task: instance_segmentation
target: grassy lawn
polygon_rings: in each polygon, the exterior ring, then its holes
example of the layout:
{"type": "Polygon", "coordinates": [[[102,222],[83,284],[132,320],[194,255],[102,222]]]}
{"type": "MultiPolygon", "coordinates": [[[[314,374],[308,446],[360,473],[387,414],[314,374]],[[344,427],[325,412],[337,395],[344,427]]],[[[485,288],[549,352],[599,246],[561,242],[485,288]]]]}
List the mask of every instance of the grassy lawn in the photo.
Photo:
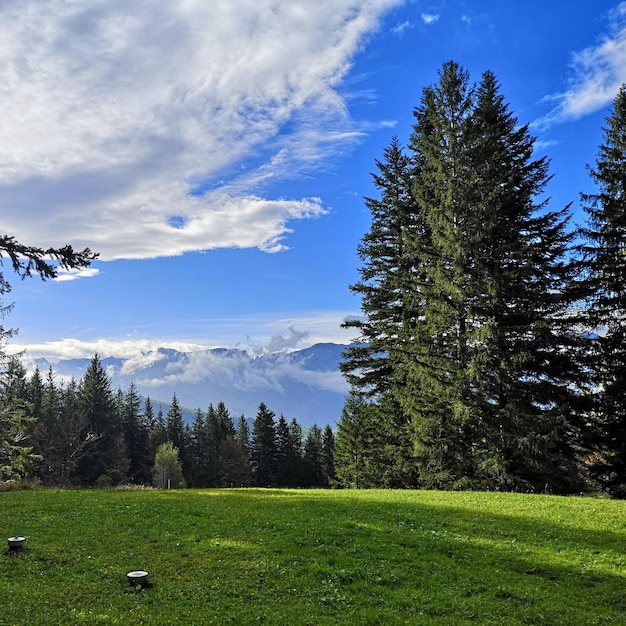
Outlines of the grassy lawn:
{"type": "Polygon", "coordinates": [[[359,624],[534,624],[551,625],[626,624],[626,501],[484,493],[452,493],[405,491],[246,490],[116,491],[75,491],[37,490],[0,493],[0,540],[0,624],[151,624],[359,624]],[[148,569],[151,586],[133,589],[126,581],[127,571],[148,569]],[[25,534],[28,546],[23,551],[8,551],[6,537],[25,534]]]}

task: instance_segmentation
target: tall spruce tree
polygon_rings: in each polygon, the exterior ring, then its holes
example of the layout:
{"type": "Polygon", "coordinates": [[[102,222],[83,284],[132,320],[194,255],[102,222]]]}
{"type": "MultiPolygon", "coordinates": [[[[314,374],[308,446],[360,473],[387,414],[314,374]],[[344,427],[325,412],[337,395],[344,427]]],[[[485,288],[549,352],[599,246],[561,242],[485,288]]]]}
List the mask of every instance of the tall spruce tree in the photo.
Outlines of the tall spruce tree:
{"type": "Polygon", "coordinates": [[[238,419],[236,427],[235,439],[239,443],[247,458],[250,459],[251,451],[250,447],[251,443],[251,431],[247,419],[244,414],[241,414],[238,419]]]}
{"type": "Polygon", "coordinates": [[[371,215],[371,226],[358,247],[358,255],[363,264],[359,269],[360,280],[349,288],[361,297],[361,307],[364,317],[351,319],[342,324],[347,328],[355,328],[359,333],[356,344],[346,350],[340,368],[350,383],[365,393],[375,396],[391,387],[400,350],[398,341],[404,316],[405,294],[408,258],[405,252],[406,230],[414,219],[414,204],[411,185],[411,160],[404,154],[398,138],[394,137],[384,152],[384,159],[376,161],[378,173],[372,174],[373,182],[380,194],[380,198],[365,198],[365,204],[371,215]]]}
{"type": "Polygon", "coordinates": [[[334,485],[336,481],[336,474],[334,462],[335,437],[331,425],[326,425],[322,433],[322,470],[324,478],[324,486],[326,487],[334,485]]]}
{"type": "Polygon", "coordinates": [[[356,489],[370,487],[376,484],[375,472],[372,471],[372,441],[374,437],[374,432],[377,426],[373,418],[375,407],[369,403],[357,389],[353,388],[347,396],[338,425],[334,454],[336,476],[340,485],[356,489]]]}
{"type": "Polygon", "coordinates": [[[314,423],[309,430],[304,443],[303,470],[303,486],[308,487],[322,487],[327,486],[324,473],[323,460],[322,430],[314,423]]]}
{"type": "Polygon", "coordinates": [[[626,364],[626,231],[626,85],[622,85],[613,103],[613,108],[603,131],[603,143],[599,146],[595,167],[588,170],[597,188],[596,193],[581,195],[587,218],[584,230],[585,242],[582,248],[588,271],[584,282],[588,299],[586,310],[586,327],[598,336],[593,340],[592,365],[595,387],[594,426],[598,436],[595,443],[596,453],[591,470],[613,496],[626,497],[626,364]]]}
{"type": "Polygon", "coordinates": [[[259,405],[253,426],[252,439],[252,454],[251,458],[253,470],[254,483],[258,486],[264,487],[275,486],[276,476],[276,457],[275,414],[262,401],[259,405]]]}
{"type": "MultiPolygon", "coordinates": [[[[408,157],[402,157],[396,140],[386,152],[374,182],[381,191],[380,201],[365,200],[372,213],[372,227],[358,250],[362,260],[361,281],[351,288],[361,294],[365,320],[348,324],[361,330],[360,340],[367,345],[348,350],[342,369],[355,388],[372,395],[374,402],[368,408],[369,420],[376,423],[360,467],[388,469],[372,473],[386,486],[413,485],[432,488],[484,488],[570,491],[582,487],[574,450],[580,443],[580,428],[576,417],[583,378],[575,355],[580,351],[579,337],[574,333],[576,289],[571,288],[578,265],[569,259],[573,235],[569,226],[569,207],[552,212],[540,198],[549,179],[547,159],[533,158],[533,139],[509,112],[492,72],[485,73],[478,87],[470,83],[469,74],[454,61],[444,64],[436,84],[425,89],[415,116],[408,157]],[[403,202],[394,201],[393,182],[402,180],[403,202]],[[403,164],[390,169],[391,162],[403,164]]],[[[347,467],[340,462],[344,447],[341,422],[337,442],[339,478],[347,467]]]]}
{"type": "Polygon", "coordinates": [[[87,444],[78,464],[77,471],[79,481],[87,485],[95,485],[97,480],[101,478],[101,485],[116,483],[125,478],[129,463],[125,450],[120,417],[111,385],[110,379],[98,355],[95,354],[90,363],[81,382],[79,394],[81,410],[85,418],[87,429],[87,444]]]}
{"type": "Polygon", "coordinates": [[[429,231],[429,241],[412,240],[408,247],[420,269],[415,288],[424,298],[411,335],[407,382],[400,399],[413,420],[420,481],[427,487],[462,487],[570,491],[581,487],[573,446],[576,441],[574,384],[580,380],[572,349],[578,339],[570,329],[574,293],[570,286],[577,266],[568,260],[573,234],[568,230],[569,208],[551,212],[539,198],[549,180],[547,159],[533,159],[533,140],[526,126],[519,127],[505,104],[493,74],[486,72],[478,88],[470,85],[468,74],[453,61],[444,65],[438,85],[425,89],[421,105],[415,111],[416,121],[411,143],[415,156],[414,194],[429,231]]]}
{"type": "Polygon", "coordinates": [[[152,477],[153,457],[150,451],[149,443],[150,431],[150,417],[146,418],[145,413],[141,413],[142,400],[135,383],[131,381],[128,389],[123,395],[121,410],[122,429],[126,446],[126,453],[130,461],[128,476],[132,481],[141,484],[150,484],[152,477]]]}
{"type": "Polygon", "coordinates": [[[187,475],[187,440],[185,426],[182,409],[180,406],[176,393],[174,391],[172,398],[167,414],[166,421],[166,428],[168,439],[178,451],[179,459],[181,465],[183,469],[183,474],[187,475]]]}
{"type": "Polygon", "coordinates": [[[366,198],[365,203],[371,214],[371,226],[359,245],[358,252],[362,265],[359,269],[360,280],[349,288],[361,296],[362,318],[355,318],[344,323],[344,327],[352,327],[359,331],[356,344],[346,350],[340,368],[355,390],[372,398],[368,411],[380,407],[378,426],[368,433],[369,444],[363,453],[370,458],[361,461],[371,469],[370,475],[377,486],[405,486],[414,482],[411,476],[412,455],[410,433],[410,421],[402,405],[393,399],[405,387],[407,348],[404,342],[411,341],[411,330],[421,304],[421,292],[415,289],[415,277],[420,268],[415,266],[407,248],[410,241],[427,238],[427,228],[418,210],[413,192],[414,165],[410,156],[406,155],[396,136],[384,151],[384,159],[376,161],[377,173],[372,174],[374,185],[379,192],[379,198],[366,198]]]}

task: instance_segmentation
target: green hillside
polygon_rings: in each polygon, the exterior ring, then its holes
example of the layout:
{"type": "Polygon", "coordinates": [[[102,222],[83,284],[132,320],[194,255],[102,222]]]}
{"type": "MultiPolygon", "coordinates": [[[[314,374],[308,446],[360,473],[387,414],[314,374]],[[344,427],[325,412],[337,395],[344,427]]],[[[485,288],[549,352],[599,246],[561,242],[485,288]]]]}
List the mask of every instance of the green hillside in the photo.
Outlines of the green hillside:
{"type": "Polygon", "coordinates": [[[35,490],[0,493],[0,528],[6,537],[23,534],[27,538],[25,550],[9,550],[5,541],[0,557],[0,624],[285,624],[530,624],[626,624],[626,502],[601,499],[491,493],[401,491],[241,490],[125,491],[81,491],[35,490]],[[126,572],[139,569],[148,570],[150,586],[133,588],[126,581],[126,572]]]}

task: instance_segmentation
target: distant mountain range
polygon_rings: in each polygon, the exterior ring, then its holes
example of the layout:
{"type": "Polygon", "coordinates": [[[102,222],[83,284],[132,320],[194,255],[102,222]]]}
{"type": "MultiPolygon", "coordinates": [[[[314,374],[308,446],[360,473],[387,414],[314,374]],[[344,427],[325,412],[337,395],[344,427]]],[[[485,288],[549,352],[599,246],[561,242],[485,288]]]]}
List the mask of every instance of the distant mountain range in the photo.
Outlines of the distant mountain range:
{"type": "MultiPolygon", "coordinates": [[[[180,405],[187,408],[185,417],[190,420],[197,407],[206,410],[209,405],[223,401],[235,420],[242,414],[250,418],[255,416],[259,403],[264,402],[278,417],[282,413],[289,422],[293,417],[303,426],[334,424],[339,421],[345,398],[349,387],[337,368],[346,345],[323,343],[300,350],[255,356],[244,350],[217,348],[191,352],[181,352],[171,349],[161,348],[129,358],[99,356],[111,379],[113,388],[126,390],[132,381],[144,397],[149,396],[156,406],[161,403],[169,403],[175,392],[180,405]]],[[[90,359],[67,359],[52,363],[44,359],[37,359],[36,363],[43,374],[51,367],[60,380],[72,378],[81,379],[90,363],[90,359]]]]}

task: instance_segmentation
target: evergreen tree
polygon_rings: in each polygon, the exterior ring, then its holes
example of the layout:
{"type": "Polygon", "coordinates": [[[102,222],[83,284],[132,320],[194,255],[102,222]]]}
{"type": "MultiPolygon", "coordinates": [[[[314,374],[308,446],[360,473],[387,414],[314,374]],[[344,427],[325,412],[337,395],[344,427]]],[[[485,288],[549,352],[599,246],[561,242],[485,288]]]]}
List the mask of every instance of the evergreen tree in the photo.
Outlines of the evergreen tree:
{"type": "Polygon", "coordinates": [[[321,462],[324,479],[324,486],[330,486],[335,484],[336,479],[336,475],[334,463],[334,457],[335,439],[333,431],[329,424],[327,425],[322,432],[322,449],[321,462]]]}
{"type": "Polygon", "coordinates": [[[217,435],[220,441],[227,437],[235,435],[235,428],[230,412],[225,405],[223,401],[219,401],[215,410],[218,427],[217,435]]]}
{"type": "Polygon", "coordinates": [[[18,357],[13,356],[9,358],[0,377],[0,483],[26,477],[37,467],[42,460],[41,456],[35,453],[30,437],[37,420],[32,414],[32,406],[28,401],[28,388],[25,370],[18,357]]]}
{"type": "Polygon", "coordinates": [[[219,486],[224,487],[249,487],[252,483],[252,466],[243,449],[239,443],[232,434],[228,434],[220,441],[220,465],[219,486]]]}
{"type": "Polygon", "coordinates": [[[79,469],[79,465],[84,457],[93,453],[92,446],[98,443],[99,435],[91,431],[82,403],[79,385],[73,377],[67,386],[61,390],[60,401],[61,410],[55,425],[53,438],[54,446],[54,470],[53,474],[56,484],[63,486],[80,483],[82,479],[79,469]]]}
{"type": "Polygon", "coordinates": [[[27,400],[30,406],[31,415],[38,421],[42,418],[42,411],[44,391],[44,384],[41,372],[37,366],[36,366],[27,383],[27,400]]]}
{"type": "Polygon", "coordinates": [[[375,407],[366,401],[363,394],[353,387],[347,396],[338,425],[335,447],[334,461],[337,478],[340,485],[358,489],[372,486],[375,480],[374,473],[370,470],[371,464],[371,445],[376,427],[376,423],[372,418],[375,407]]]}
{"type": "Polygon", "coordinates": [[[251,431],[246,417],[242,414],[241,414],[237,422],[235,437],[248,459],[250,459],[251,453],[251,431]]]}
{"type": "Polygon", "coordinates": [[[277,452],[276,448],[275,425],[274,419],[275,415],[264,403],[260,403],[258,408],[253,427],[252,440],[252,454],[251,458],[253,470],[254,483],[258,486],[265,487],[275,486],[276,476],[276,456],[277,452]]]}
{"type": "Polygon", "coordinates": [[[474,183],[471,211],[474,218],[474,257],[469,269],[467,368],[462,386],[479,486],[503,489],[547,489],[559,492],[578,491],[583,487],[576,454],[582,443],[578,414],[582,411],[580,390],[585,380],[577,359],[585,341],[575,329],[580,322],[575,303],[578,293],[574,280],[580,267],[571,259],[573,231],[569,226],[569,207],[550,211],[547,200],[539,200],[549,179],[547,158],[534,159],[534,139],[509,111],[493,74],[486,72],[479,86],[472,121],[471,152],[474,183]]]}
{"type": "Polygon", "coordinates": [[[187,451],[185,431],[185,427],[182,410],[179,404],[176,393],[173,393],[172,399],[167,413],[166,426],[167,438],[178,451],[179,458],[184,474],[186,473],[187,455],[187,451]]]}
{"type": "Polygon", "coordinates": [[[292,418],[288,425],[290,445],[290,450],[293,455],[292,459],[293,465],[293,474],[290,480],[289,486],[297,487],[303,485],[303,463],[304,449],[303,432],[302,428],[295,418],[292,418]]]}
{"type": "Polygon", "coordinates": [[[439,488],[449,486],[471,473],[471,458],[465,425],[467,421],[465,407],[458,400],[465,392],[463,381],[467,370],[468,310],[471,286],[468,275],[472,260],[474,224],[470,208],[473,182],[469,152],[469,141],[474,93],[467,73],[454,63],[447,63],[440,73],[439,84],[424,89],[421,105],[415,110],[416,122],[411,140],[414,163],[413,191],[416,201],[416,210],[423,220],[426,229],[410,233],[406,241],[407,251],[418,271],[413,274],[413,297],[405,317],[411,322],[402,332],[407,351],[403,372],[404,383],[398,395],[402,408],[412,419],[421,486],[439,488]]]}
{"type": "MultiPolygon", "coordinates": [[[[159,406],[150,435],[150,447],[151,453],[155,455],[159,446],[168,441],[168,434],[162,406],[159,406]]],[[[150,407],[152,407],[152,403],[150,401],[150,407]]]]}
{"type": "Polygon", "coordinates": [[[347,349],[340,367],[349,382],[363,392],[374,396],[391,387],[398,359],[402,360],[399,342],[400,330],[404,321],[405,292],[407,284],[406,230],[414,227],[415,217],[411,183],[411,160],[404,154],[398,139],[394,137],[389,147],[384,150],[384,161],[376,161],[378,173],[372,175],[375,187],[380,190],[380,199],[366,198],[365,203],[371,214],[371,226],[369,232],[365,234],[358,248],[358,255],[363,264],[359,270],[360,280],[349,288],[360,296],[364,319],[356,318],[347,321],[342,325],[359,331],[358,343],[347,349]]]}
{"type": "Polygon", "coordinates": [[[594,168],[588,168],[591,178],[597,187],[596,193],[581,195],[587,219],[583,232],[586,241],[582,247],[588,272],[583,283],[587,297],[586,325],[592,333],[598,333],[593,342],[591,366],[595,385],[594,425],[597,433],[596,452],[591,469],[603,486],[614,496],[626,497],[626,377],[626,293],[624,289],[626,282],[626,86],[622,85],[613,103],[613,108],[603,131],[603,141],[599,148],[594,168]]]}
{"type": "Polygon", "coordinates": [[[220,469],[220,445],[222,437],[222,422],[219,414],[216,408],[213,404],[209,404],[206,415],[206,430],[205,445],[206,471],[208,479],[208,486],[215,487],[219,485],[220,469]]]}
{"type": "Polygon", "coordinates": [[[59,439],[58,434],[60,417],[62,413],[61,396],[61,391],[56,384],[52,367],[49,367],[43,386],[41,394],[41,404],[38,421],[34,431],[34,446],[36,450],[43,458],[38,474],[39,478],[45,483],[59,484],[59,466],[62,461],[59,455],[59,439]]]}
{"type": "Polygon", "coordinates": [[[304,456],[303,460],[304,474],[304,486],[309,487],[322,487],[327,486],[323,465],[323,457],[322,430],[314,423],[309,430],[304,445],[304,456]]]}
{"type": "Polygon", "coordinates": [[[190,487],[204,487],[208,486],[208,479],[205,475],[205,467],[206,461],[205,457],[207,449],[206,440],[206,424],[204,414],[202,410],[198,408],[195,413],[190,434],[188,456],[188,471],[187,482],[190,487]]]}
{"type": "Polygon", "coordinates": [[[151,472],[153,465],[153,458],[149,449],[150,429],[150,422],[141,411],[142,399],[135,384],[131,381],[128,389],[123,396],[121,411],[122,428],[126,447],[126,453],[130,462],[128,473],[129,478],[134,482],[142,484],[149,484],[151,480],[151,472]]]}
{"type": "Polygon", "coordinates": [[[296,447],[289,425],[283,415],[281,414],[277,423],[275,431],[276,443],[276,479],[277,485],[287,487],[295,487],[300,485],[300,465],[301,459],[296,447]]]}
{"type": "Polygon", "coordinates": [[[87,485],[95,485],[97,480],[100,479],[99,485],[115,484],[125,479],[129,463],[126,455],[120,418],[110,380],[97,354],[95,354],[81,382],[80,391],[80,408],[85,418],[88,431],[88,444],[78,463],[77,470],[79,481],[87,485]]]}
{"type": "MultiPolygon", "coordinates": [[[[454,62],[445,63],[437,84],[424,90],[420,106],[416,108],[409,157],[396,170],[403,173],[404,203],[393,202],[393,176],[376,177],[382,200],[367,202],[372,214],[372,227],[359,250],[364,264],[359,285],[366,321],[352,324],[367,331],[361,337],[369,346],[349,355],[343,369],[360,392],[371,393],[373,400],[366,412],[377,427],[369,430],[365,465],[380,485],[397,487],[398,483],[434,488],[463,487],[571,491],[582,486],[576,466],[575,447],[580,445],[580,426],[576,421],[582,378],[575,355],[581,344],[571,328],[576,291],[570,288],[578,265],[568,260],[573,233],[568,230],[569,208],[550,212],[545,202],[537,201],[548,181],[547,160],[533,158],[533,139],[509,112],[493,75],[487,71],[478,87],[470,84],[467,72],[454,62]],[[372,352],[378,361],[367,360],[372,352]],[[386,234],[397,233],[390,241],[386,234]]],[[[378,166],[385,175],[398,156],[397,145],[378,166]]]]}

